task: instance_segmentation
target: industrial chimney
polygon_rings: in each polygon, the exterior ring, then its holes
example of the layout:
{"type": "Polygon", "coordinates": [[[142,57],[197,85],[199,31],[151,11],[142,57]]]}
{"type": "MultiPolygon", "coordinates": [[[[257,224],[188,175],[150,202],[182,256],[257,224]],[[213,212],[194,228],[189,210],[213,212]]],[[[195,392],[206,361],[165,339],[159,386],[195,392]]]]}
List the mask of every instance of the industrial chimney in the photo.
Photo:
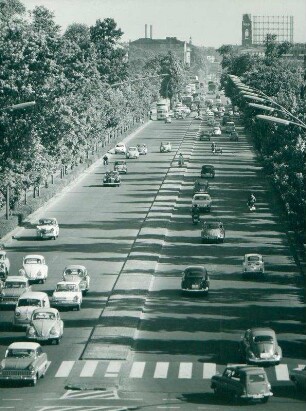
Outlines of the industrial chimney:
{"type": "Polygon", "coordinates": [[[145,24],[145,38],[147,38],[147,24],[145,24]]]}
{"type": "Polygon", "coordinates": [[[152,25],[150,25],[150,37],[152,40],[152,25]]]}

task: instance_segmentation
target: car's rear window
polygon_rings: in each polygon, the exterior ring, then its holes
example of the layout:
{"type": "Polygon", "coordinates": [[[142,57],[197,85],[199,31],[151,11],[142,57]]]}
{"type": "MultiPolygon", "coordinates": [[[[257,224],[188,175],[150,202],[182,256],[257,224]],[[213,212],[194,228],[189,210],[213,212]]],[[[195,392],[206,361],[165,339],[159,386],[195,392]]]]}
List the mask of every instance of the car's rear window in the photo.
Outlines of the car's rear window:
{"type": "Polygon", "coordinates": [[[254,383],[263,382],[266,380],[265,375],[262,373],[258,374],[252,374],[248,375],[248,380],[250,383],[254,383]]]}
{"type": "Polygon", "coordinates": [[[249,258],[248,256],[248,261],[252,262],[256,262],[259,261],[259,257],[257,256],[250,256],[249,258]]]}
{"type": "Polygon", "coordinates": [[[18,307],[27,306],[36,306],[40,307],[42,304],[41,300],[37,299],[20,299],[18,303],[18,307]]]}
{"type": "Polygon", "coordinates": [[[204,274],[202,271],[188,271],[186,272],[185,273],[186,277],[189,278],[202,278],[204,274]]]}
{"type": "Polygon", "coordinates": [[[268,342],[272,343],[273,341],[273,337],[268,335],[262,335],[260,336],[255,336],[254,338],[254,342],[259,343],[264,342],[268,342]]]}

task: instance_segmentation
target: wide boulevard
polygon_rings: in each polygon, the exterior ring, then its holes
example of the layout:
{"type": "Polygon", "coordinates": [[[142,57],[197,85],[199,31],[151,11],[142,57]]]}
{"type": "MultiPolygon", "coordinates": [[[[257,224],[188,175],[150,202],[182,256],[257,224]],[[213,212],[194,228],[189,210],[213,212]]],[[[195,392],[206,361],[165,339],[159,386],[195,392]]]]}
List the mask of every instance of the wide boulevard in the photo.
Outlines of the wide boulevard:
{"type": "MultiPolygon", "coordinates": [[[[250,141],[239,126],[240,141],[231,143],[225,134],[214,138],[223,148],[223,155],[211,155],[210,142],[198,141],[200,122],[190,117],[166,124],[162,121],[151,121],[127,139],[127,145],[147,144],[148,155],[128,161],[128,174],[122,176],[121,187],[103,187],[102,180],[106,167],[100,162],[93,164],[86,172],[45,207],[36,212],[25,226],[6,242],[12,274],[18,271],[26,254],[43,254],[49,267],[49,276],[46,283],[32,286],[33,290],[44,290],[51,296],[57,282],[61,280],[64,267],[73,263],[86,265],[91,276],[90,292],[84,297],[81,311],[60,311],[64,324],[64,335],[60,345],[42,345],[50,362],[46,376],[34,386],[2,386],[0,393],[0,410],[125,410],[129,409],[150,410],[163,409],[192,410],[233,410],[238,407],[223,399],[216,399],[210,386],[210,376],[223,370],[226,364],[242,362],[237,347],[245,329],[258,326],[272,327],[276,332],[284,356],[280,365],[266,368],[274,395],[267,404],[256,405],[262,409],[283,411],[305,409],[305,400],[295,389],[289,378],[289,371],[306,363],[304,324],[305,304],[304,284],[295,264],[282,220],[277,198],[265,177],[250,141]],[[201,215],[202,220],[222,220],[227,235],[223,244],[201,244],[200,225],[193,225],[190,212],[193,186],[203,164],[214,164],[217,176],[210,181],[213,204],[211,213],[201,215]],[[204,265],[209,272],[211,282],[209,296],[182,296],[180,288],[181,271],[188,265],[204,265]],[[245,253],[262,253],[266,266],[266,278],[258,280],[242,278],[242,259],[245,253]],[[35,236],[35,224],[41,216],[56,217],[61,228],[58,240],[38,241],[35,236]],[[247,209],[246,200],[251,189],[257,197],[257,211],[252,213],[247,209]],[[160,154],[159,149],[161,141],[172,143],[172,152],[160,154]],[[185,166],[179,169],[176,158],[181,151],[185,156],[185,166]]],[[[8,344],[17,341],[25,341],[25,332],[12,327],[13,310],[0,311],[0,355],[2,359],[8,344]]],[[[110,168],[121,155],[110,154],[110,168]]]]}

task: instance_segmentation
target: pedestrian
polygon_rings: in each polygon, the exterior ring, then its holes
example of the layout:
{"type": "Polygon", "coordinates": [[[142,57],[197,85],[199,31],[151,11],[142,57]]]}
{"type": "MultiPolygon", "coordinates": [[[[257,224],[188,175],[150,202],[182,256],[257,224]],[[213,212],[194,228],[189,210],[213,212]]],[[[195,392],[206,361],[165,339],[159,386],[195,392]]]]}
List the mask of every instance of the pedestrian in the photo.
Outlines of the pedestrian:
{"type": "Polygon", "coordinates": [[[106,153],[103,157],[103,165],[108,165],[108,157],[106,153]]]}

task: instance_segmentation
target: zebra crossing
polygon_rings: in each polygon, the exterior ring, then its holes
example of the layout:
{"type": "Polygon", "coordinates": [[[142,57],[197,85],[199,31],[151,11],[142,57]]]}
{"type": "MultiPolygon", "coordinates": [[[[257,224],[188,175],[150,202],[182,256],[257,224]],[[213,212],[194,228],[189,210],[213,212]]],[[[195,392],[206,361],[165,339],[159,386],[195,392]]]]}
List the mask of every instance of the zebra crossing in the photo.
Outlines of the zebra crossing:
{"type": "MultiPolygon", "coordinates": [[[[208,380],[218,372],[223,372],[225,365],[206,362],[191,362],[183,361],[179,362],[161,361],[138,361],[128,362],[116,360],[104,361],[106,360],[82,360],[78,361],[62,361],[58,367],[54,366],[47,373],[55,378],[67,378],[71,375],[86,379],[91,378],[103,378],[108,379],[122,377],[137,381],[141,379],[163,380],[167,379],[188,380],[194,379],[203,380],[208,380]]],[[[288,364],[283,363],[266,369],[269,379],[280,381],[290,381],[288,364]]],[[[290,364],[290,369],[303,367],[303,364],[290,364]]]]}

